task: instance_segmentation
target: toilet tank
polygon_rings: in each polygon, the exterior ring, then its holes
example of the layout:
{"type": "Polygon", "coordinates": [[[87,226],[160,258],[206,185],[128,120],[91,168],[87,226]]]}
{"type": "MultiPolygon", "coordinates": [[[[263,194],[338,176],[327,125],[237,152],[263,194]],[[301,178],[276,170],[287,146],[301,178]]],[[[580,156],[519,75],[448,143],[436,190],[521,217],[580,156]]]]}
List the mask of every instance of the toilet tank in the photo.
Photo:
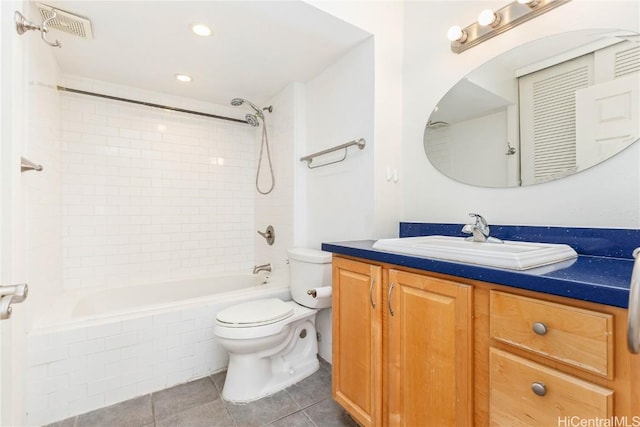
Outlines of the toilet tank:
{"type": "Polygon", "coordinates": [[[293,300],[302,305],[311,308],[325,308],[331,306],[331,296],[330,292],[325,296],[319,296],[315,298],[307,293],[310,289],[324,288],[318,293],[325,295],[330,291],[332,280],[332,254],[324,251],[306,248],[292,248],[287,251],[289,262],[290,287],[293,300]]]}

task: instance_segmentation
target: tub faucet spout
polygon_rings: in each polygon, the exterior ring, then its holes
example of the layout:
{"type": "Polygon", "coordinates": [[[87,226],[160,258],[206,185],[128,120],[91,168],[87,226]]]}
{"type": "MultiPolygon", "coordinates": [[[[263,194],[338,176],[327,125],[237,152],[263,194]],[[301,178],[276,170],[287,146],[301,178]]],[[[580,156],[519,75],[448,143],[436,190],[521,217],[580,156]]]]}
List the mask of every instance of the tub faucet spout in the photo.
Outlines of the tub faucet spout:
{"type": "Polygon", "coordinates": [[[254,266],[253,270],[253,274],[257,274],[258,272],[263,271],[271,272],[271,265],[270,263],[266,263],[268,264],[258,265],[254,266]]]}

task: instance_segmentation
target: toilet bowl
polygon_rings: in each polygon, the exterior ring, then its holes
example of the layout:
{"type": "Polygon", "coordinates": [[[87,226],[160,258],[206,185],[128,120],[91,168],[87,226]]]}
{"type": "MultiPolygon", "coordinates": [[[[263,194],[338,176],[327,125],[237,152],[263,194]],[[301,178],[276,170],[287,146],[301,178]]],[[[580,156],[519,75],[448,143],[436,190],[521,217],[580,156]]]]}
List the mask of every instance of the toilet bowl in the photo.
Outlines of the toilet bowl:
{"type": "Polygon", "coordinates": [[[238,403],[249,402],[270,395],[298,382],[317,371],[319,367],[317,352],[318,347],[315,320],[317,310],[330,306],[331,263],[331,254],[323,251],[302,248],[288,249],[292,301],[284,301],[277,299],[263,299],[243,303],[226,308],[217,314],[214,331],[220,345],[229,352],[229,363],[222,396],[225,400],[238,403]],[[306,291],[322,288],[315,298],[306,291]]]}

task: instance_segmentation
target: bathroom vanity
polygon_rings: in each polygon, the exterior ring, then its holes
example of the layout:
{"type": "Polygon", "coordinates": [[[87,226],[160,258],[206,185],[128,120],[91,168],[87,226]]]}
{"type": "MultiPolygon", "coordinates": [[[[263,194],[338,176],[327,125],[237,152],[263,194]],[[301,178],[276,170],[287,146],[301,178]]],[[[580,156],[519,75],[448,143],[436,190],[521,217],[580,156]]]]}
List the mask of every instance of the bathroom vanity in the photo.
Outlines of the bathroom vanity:
{"type": "Polygon", "coordinates": [[[333,252],[333,398],[363,426],[428,425],[570,425],[581,420],[626,419],[627,424],[640,423],[640,355],[630,354],[626,344],[627,310],[624,304],[624,281],[630,279],[632,260],[580,255],[573,264],[517,272],[395,254],[372,249],[373,240],[324,244],[322,249],[333,252]]]}

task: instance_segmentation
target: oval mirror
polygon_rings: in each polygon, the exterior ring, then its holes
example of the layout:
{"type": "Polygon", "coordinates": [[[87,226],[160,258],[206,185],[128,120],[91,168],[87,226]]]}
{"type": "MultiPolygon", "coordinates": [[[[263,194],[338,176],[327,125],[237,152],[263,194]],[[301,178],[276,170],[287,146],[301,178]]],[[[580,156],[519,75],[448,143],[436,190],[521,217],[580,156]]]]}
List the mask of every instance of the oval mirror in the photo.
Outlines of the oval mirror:
{"type": "Polygon", "coordinates": [[[582,171],[609,158],[635,142],[640,135],[639,89],[640,81],[640,40],[636,32],[594,29],[564,33],[540,39],[499,55],[473,71],[447,92],[434,109],[427,122],[424,134],[424,148],[429,161],[443,174],[455,180],[468,184],[487,187],[509,187],[547,182],[582,171]]]}

